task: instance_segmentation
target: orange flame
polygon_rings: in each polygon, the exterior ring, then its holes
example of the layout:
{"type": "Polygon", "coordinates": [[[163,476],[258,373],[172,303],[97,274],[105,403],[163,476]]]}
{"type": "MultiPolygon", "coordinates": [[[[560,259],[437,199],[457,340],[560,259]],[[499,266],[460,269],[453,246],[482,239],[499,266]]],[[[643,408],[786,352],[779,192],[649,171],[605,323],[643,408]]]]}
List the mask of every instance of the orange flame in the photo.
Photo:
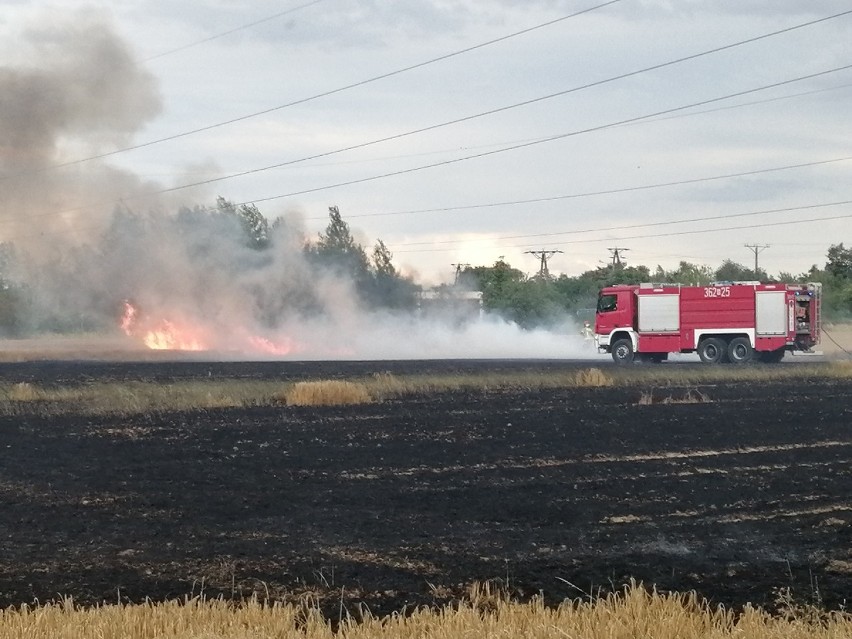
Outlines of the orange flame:
{"type": "Polygon", "coordinates": [[[249,344],[257,351],[268,354],[275,355],[287,355],[296,350],[294,341],[290,338],[286,338],[282,341],[274,342],[266,338],[258,336],[250,336],[248,339],[249,344]]]}
{"type": "Polygon", "coordinates": [[[133,327],[136,322],[137,310],[129,301],[124,301],[124,311],[120,323],[121,328],[126,335],[131,336],[133,327]]]}
{"type": "MultiPolygon", "coordinates": [[[[198,351],[204,351],[214,348],[209,339],[210,331],[201,326],[194,326],[185,322],[178,322],[172,319],[153,320],[145,316],[129,301],[125,301],[123,314],[119,323],[123,332],[130,337],[141,340],[146,347],[153,350],[198,351]]],[[[273,339],[249,334],[237,328],[230,331],[228,340],[218,342],[220,348],[227,343],[229,349],[240,343],[245,347],[244,352],[278,356],[290,355],[304,350],[304,346],[289,337],[277,337],[273,339]]]]}
{"type": "Polygon", "coordinates": [[[184,328],[180,328],[173,323],[167,320],[163,320],[158,328],[148,331],[144,336],[143,341],[148,348],[154,350],[167,350],[200,351],[207,350],[207,347],[201,339],[193,335],[191,330],[184,328]]]}
{"type": "Polygon", "coordinates": [[[131,337],[140,337],[145,345],[151,350],[173,350],[196,351],[207,350],[207,346],[201,338],[196,335],[197,331],[187,327],[178,325],[174,322],[164,319],[152,328],[139,326],[139,310],[130,302],[125,300],[123,313],[120,323],[121,328],[125,334],[131,337]]]}

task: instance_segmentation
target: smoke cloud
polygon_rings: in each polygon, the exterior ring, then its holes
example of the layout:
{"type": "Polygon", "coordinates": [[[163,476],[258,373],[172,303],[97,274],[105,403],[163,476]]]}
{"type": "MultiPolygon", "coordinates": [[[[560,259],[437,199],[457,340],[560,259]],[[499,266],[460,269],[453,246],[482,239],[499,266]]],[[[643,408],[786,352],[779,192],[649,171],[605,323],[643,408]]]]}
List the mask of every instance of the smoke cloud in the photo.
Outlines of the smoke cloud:
{"type": "Polygon", "coordinates": [[[161,112],[161,102],[154,77],[138,65],[127,45],[119,39],[102,13],[88,11],[66,14],[54,10],[25,31],[16,47],[25,63],[0,68],[0,235],[18,245],[27,245],[30,255],[48,254],[55,245],[65,246],[70,238],[79,241],[100,228],[116,200],[152,188],[133,175],[98,161],[55,168],[58,164],[126,145],[137,131],[161,112]]]}
{"type": "Polygon", "coordinates": [[[155,202],[141,212],[115,203],[160,188],[102,160],[59,165],[131,144],[136,133],[160,113],[161,103],[155,78],[138,63],[101,13],[78,12],[28,30],[20,46],[31,64],[0,67],[0,239],[6,248],[4,278],[27,292],[27,330],[86,331],[128,335],[132,343],[149,347],[214,351],[225,357],[347,358],[354,359],[473,357],[558,357],[592,355],[570,322],[556,332],[526,332],[509,323],[473,312],[446,320],[434,315],[370,310],[357,295],[355,281],[335,270],[320,267],[305,254],[306,233],[295,221],[281,218],[264,230],[264,250],[247,241],[246,230],[233,210],[198,208],[169,209],[168,203],[155,202]]]}

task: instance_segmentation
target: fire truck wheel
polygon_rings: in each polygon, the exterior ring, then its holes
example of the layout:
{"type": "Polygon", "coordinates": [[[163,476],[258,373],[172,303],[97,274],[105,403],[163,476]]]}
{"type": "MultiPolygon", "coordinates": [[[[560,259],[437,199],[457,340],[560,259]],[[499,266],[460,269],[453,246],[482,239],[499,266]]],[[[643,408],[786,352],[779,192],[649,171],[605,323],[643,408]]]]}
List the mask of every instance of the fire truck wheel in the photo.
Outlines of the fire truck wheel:
{"type": "Polygon", "coordinates": [[[715,364],[721,363],[725,361],[727,350],[727,345],[722,339],[716,338],[705,338],[699,343],[698,350],[698,354],[702,362],[706,363],[715,364]]]}
{"type": "Polygon", "coordinates": [[[612,346],[611,352],[614,362],[619,365],[624,365],[632,363],[634,359],[634,353],[631,340],[627,339],[619,339],[612,346]]]}
{"type": "Polygon", "coordinates": [[[753,358],[754,352],[751,346],[749,339],[745,337],[738,337],[733,339],[732,339],[728,347],[728,358],[731,363],[738,364],[742,364],[750,362],[753,358]]]}

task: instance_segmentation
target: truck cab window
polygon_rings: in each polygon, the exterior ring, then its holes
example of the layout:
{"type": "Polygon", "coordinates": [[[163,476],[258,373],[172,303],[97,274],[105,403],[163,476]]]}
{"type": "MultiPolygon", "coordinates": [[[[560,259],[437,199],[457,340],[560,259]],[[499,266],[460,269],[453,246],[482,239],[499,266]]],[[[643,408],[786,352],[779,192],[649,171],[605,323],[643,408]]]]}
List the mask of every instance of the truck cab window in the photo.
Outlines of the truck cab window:
{"type": "Polygon", "coordinates": [[[597,306],[597,312],[601,313],[610,312],[616,310],[617,306],[617,295],[600,295],[597,306]]]}

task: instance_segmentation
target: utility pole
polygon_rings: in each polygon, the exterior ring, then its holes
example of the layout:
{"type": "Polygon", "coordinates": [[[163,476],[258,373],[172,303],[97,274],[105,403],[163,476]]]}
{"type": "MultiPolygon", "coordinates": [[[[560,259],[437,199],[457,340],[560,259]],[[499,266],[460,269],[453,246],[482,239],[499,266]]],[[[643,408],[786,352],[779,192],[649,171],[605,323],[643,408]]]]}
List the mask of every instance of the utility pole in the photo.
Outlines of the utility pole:
{"type": "Polygon", "coordinates": [[[534,255],[540,259],[540,268],[537,276],[541,279],[550,279],[550,276],[547,264],[547,259],[553,255],[559,253],[564,253],[560,250],[549,250],[533,251],[531,250],[524,253],[534,255]]]}
{"type": "Polygon", "coordinates": [[[461,273],[464,268],[469,268],[471,264],[463,263],[454,263],[450,265],[455,266],[455,272],[454,285],[458,285],[461,273]]]}
{"type": "Polygon", "coordinates": [[[754,252],[754,275],[755,279],[759,279],[758,255],[765,249],[769,248],[769,245],[749,245],[743,245],[754,252]]]}
{"type": "Polygon", "coordinates": [[[623,253],[631,249],[620,247],[613,247],[608,249],[611,253],[611,266],[614,268],[619,268],[623,267],[626,261],[623,257],[623,253]]]}

